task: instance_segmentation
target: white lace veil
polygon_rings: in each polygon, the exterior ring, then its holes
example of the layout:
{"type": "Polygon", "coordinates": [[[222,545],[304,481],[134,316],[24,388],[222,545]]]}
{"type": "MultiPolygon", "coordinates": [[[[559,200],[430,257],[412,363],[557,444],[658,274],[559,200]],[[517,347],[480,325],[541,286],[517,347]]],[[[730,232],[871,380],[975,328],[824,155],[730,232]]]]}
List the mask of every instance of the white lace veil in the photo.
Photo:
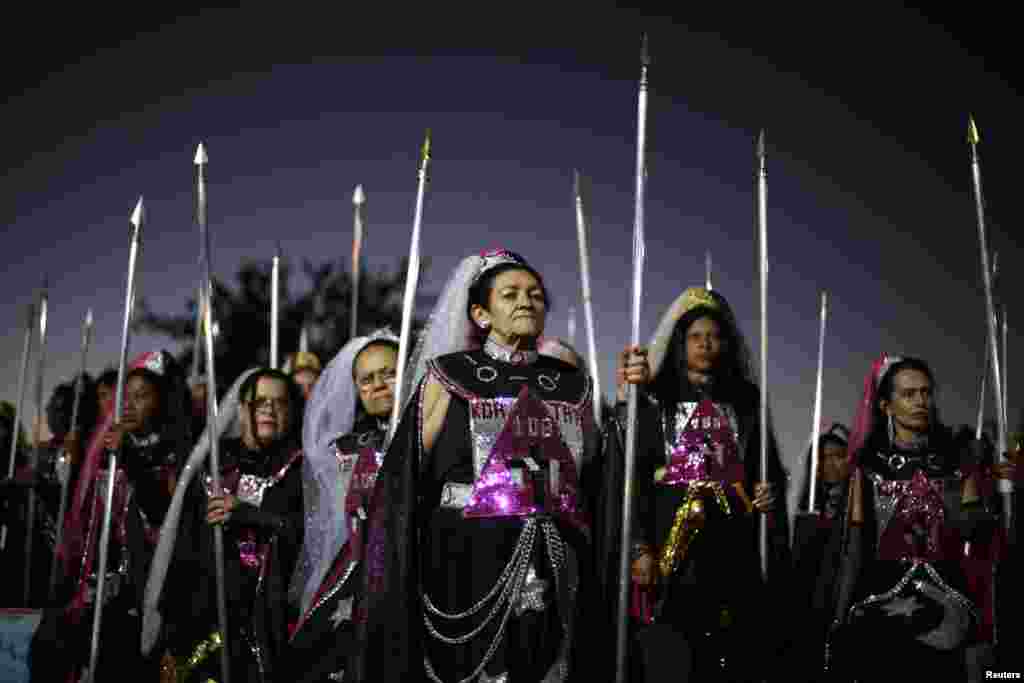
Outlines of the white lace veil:
{"type": "Polygon", "coordinates": [[[305,515],[305,530],[303,548],[290,589],[294,596],[300,595],[301,613],[305,613],[323,578],[349,535],[343,508],[343,492],[339,491],[339,468],[332,443],[339,437],[350,433],[353,429],[358,411],[359,396],[353,377],[353,368],[356,357],[370,344],[380,341],[390,341],[397,345],[400,340],[388,329],[380,329],[367,336],[356,337],[348,342],[327,366],[315,384],[304,414],[302,436],[304,456],[302,468],[305,515]]]}
{"type": "Polygon", "coordinates": [[[483,256],[474,254],[463,259],[449,277],[421,335],[408,360],[403,380],[401,416],[405,413],[416,389],[426,374],[426,365],[429,360],[450,353],[479,348],[479,343],[467,314],[470,287],[485,263],[483,256]]]}
{"type": "MultiPolygon", "coordinates": [[[[146,584],[143,603],[142,654],[149,655],[159,636],[162,620],[158,606],[177,538],[185,495],[193,479],[203,472],[210,445],[210,430],[208,426],[194,448],[180,475],[167,513],[161,527],[159,539],[146,584]]],[[[252,368],[241,374],[219,404],[215,435],[218,441],[239,432],[240,415],[239,410],[239,394],[241,386],[259,368],[252,368]]]]}

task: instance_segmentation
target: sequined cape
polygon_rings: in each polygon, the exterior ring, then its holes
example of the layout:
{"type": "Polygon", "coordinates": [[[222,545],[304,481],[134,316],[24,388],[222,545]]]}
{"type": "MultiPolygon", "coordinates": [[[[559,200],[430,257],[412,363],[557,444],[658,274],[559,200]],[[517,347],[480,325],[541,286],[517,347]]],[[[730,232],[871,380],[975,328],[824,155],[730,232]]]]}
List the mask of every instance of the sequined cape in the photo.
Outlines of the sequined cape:
{"type": "MultiPolygon", "coordinates": [[[[356,608],[357,655],[345,681],[424,681],[424,655],[439,648],[425,632],[421,585],[444,610],[463,609],[481,598],[485,590],[473,583],[493,584],[523,526],[523,518],[461,519],[461,511],[438,508],[444,482],[474,482],[473,448],[470,439],[469,405],[460,387],[475,395],[515,396],[522,385],[508,378],[524,374],[531,382],[541,373],[563,377],[558,390],[540,397],[577,402],[580,415],[590,415],[589,379],[567,363],[543,356],[522,371],[489,358],[481,351],[443,355],[431,362],[431,372],[452,394],[445,420],[431,453],[424,454],[421,441],[423,383],[418,387],[403,416],[381,466],[369,514],[369,538],[362,580],[363,603],[356,608]],[[498,368],[499,375],[493,383],[473,381],[474,363],[498,368]],[[485,546],[497,552],[480,551],[485,546]]],[[[576,601],[557,601],[563,610],[574,610],[587,601],[594,584],[587,536],[559,523],[560,533],[573,552],[579,568],[580,582],[576,601]]],[[[542,660],[553,661],[561,637],[540,627],[548,636],[547,647],[507,654],[544,668],[542,660]]],[[[443,681],[451,680],[451,667],[462,670],[467,664],[447,660],[434,662],[443,681]]],[[[480,652],[468,658],[478,662],[480,652]]]]}
{"type": "Polygon", "coordinates": [[[377,468],[377,452],[383,445],[385,433],[379,429],[376,418],[365,417],[356,424],[353,432],[337,439],[335,446],[338,453],[356,458],[345,502],[346,522],[355,525],[357,530],[340,549],[315,595],[310,609],[297,622],[289,643],[287,665],[295,683],[338,680],[338,674],[347,668],[354,642],[354,631],[351,618],[353,608],[358,598],[359,575],[357,571],[362,563],[366,535],[365,512],[369,509],[377,468]]]}
{"type": "MultiPolygon", "coordinates": [[[[276,670],[285,652],[289,622],[295,617],[287,601],[287,590],[300,547],[304,528],[300,454],[294,444],[282,444],[266,455],[256,457],[246,452],[239,438],[221,441],[223,479],[225,487],[238,477],[228,477],[233,470],[263,478],[273,477],[288,467],[278,481],[264,490],[260,506],[240,505],[224,528],[226,594],[232,658],[232,679],[262,683],[293,680],[289,673],[276,670]],[[257,552],[263,564],[263,570],[244,568],[238,541],[250,531],[255,531],[257,552]]],[[[170,653],[184,659],[218,627],[212,527],[206,523],[207,498],[206,483],[197,477],[187,493],[186,505],[160,608],[165,617],[165,636],[170,653]]],[[[195,680],[219,679],[219,655],[211,655],[206,667],[194,671],[195,680]]]]}

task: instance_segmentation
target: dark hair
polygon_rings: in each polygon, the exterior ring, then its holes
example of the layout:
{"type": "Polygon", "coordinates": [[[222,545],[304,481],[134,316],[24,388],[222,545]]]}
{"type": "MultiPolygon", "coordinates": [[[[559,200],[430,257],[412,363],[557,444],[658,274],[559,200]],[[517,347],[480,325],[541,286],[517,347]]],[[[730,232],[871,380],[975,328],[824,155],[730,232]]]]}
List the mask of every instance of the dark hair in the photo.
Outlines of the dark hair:
{"type": "Polygon", "coordinates": [[[251,374],[241,385],[239,391],[239,402],[249,411],[250,425],[255,425],[255,409],[249,402],[254,398],[259,380],[265,378],[279,380],[285,384],[289,403],[289,417],[288,430],[284,435],[282,440],[294,444],[299,443],[304,409],[304,400],[301,390],[291,377],[278,370],[267,368],[261,368],[251,374]]]}
{"type": "MultiPolygon", "coordinates": [[[[921,372],[927,376],[932,386],[933,394],[937,386],[933,373],[929,365],[924,360],[913,357],[907,357],[892,364],[880,382],[872,408],[873,414],[873,430],[869,440],[875,449],[882,444],[888,444],[887,417],[881,407],[882,401],[892,401],[895,389],[895,378],[899,372],[906,370],[913,370],[921,372]]],[[[933,402],[929,431],[929,437],[948,436],[948,431],[941,424],[937,408],[933,402]]]]}
{"type": "Polygon", "coordinates": [[[551,298],[542,278],[536,270],[523,263],[507,263],[494,267],[486,273],[470,286],[466,313],[472,325],[475,335],[481,340],[487,337],[487,332],[479,329],[473,319],[472,312],[474,305],[479,305],[486,310],[489,310],[490,297],[493,290],[496,277],[502,273],[514,270],[521,270],[529,273],[536,278],[541,287],[547,311],[550,312],[552,305],[551,298]]]}
{"type": "Polygon", "coordinates": [[[696,306],[681,317],[674,326],[662,368],[651,385],[652,392],[663,404],[675,405],[684,389],[689,386],[686,338],[690,326],[699,319],[709,318],[718,324],[723,345],[721,358],[715,371],[715,386],[739,389],[741,385],[750,383],[748,362],[743,344],[731,315],[707,306],[696,306]]]}
{"type": "Polygon", "coordinates": [[[96,381],[96,386],[103,385],[111,387],[116,387],[118,378],[118,370],[114,368],[106,368],[99,376],[96,381]]]}
{"type": "Polygon", "coordinates": [[[87,443],[97,420],[97,385],[87,373],[73,380],[59,385],[55,388],[47,405],[47,419],[51,432],[58,437],[62,437],[71,431],[77,382],[82,381],[82,391],[78,408],[78,429],[84,443],[87,443]]]}
{"type": "Polygon", "coordinates": [[[899,372],[906,370],[912,370],[920,372],[926,375],[934,390],[936,386],[934,375],[929,365],[923,360],[911,357],[907,357],[892,364],[881,380],[876,395],[874,409],[876,413],[875,418],[884,417],[881,407],[882,401],[892,401],[895,388],[895,378],[899,372]]]}
{"type": "Polygon", "coordinates": [[[180,465],[184,464],[190,453],[192,445],[191,397],[183,369],[170,353],[160,351],[164,367],[163,374],[159,375],[143,367],[135,368],[126,373],[125,382],[136,376],[143,378],[157,389],[160,396],[160,408],[157,425],[160,442],[167,445],[168,451],[174,453],[180,465]]]}

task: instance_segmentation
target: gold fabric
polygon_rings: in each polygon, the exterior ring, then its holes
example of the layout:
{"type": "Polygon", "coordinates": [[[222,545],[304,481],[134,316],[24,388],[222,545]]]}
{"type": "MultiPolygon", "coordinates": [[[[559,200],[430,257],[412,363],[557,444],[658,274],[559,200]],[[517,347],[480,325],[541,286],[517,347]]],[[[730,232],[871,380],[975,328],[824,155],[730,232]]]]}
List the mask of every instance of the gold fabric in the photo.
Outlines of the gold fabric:
{"type": "MultiPolygon", "coordinates": [[[[706,498],[714,500],[722,512],[731,515],[731,508],[722,483],[717,481],[697,481],[689,484],[683,501],[677,509],[674,520],[662,549],[659,567],[663,576],[668,577],[675,571],[685,558],[687,550],[702,528],[706,518],[704,507],[706,498]]],[[[742,491],[742,486],[737,490],[742,491]]]]}
{"type": "MultiPolygon", "coordinates": [[[[176,658],[169,654],[165,654],[161,661],[160,670],[160,683],[185,683],[192,671],[220,649],[223,645],[222,634],[218,631],[213,633],[206,639],[197,644],[190,656],[176,658]]],[[[208,679],[203,683],[218,683],[213,679],[208,679]]]]}

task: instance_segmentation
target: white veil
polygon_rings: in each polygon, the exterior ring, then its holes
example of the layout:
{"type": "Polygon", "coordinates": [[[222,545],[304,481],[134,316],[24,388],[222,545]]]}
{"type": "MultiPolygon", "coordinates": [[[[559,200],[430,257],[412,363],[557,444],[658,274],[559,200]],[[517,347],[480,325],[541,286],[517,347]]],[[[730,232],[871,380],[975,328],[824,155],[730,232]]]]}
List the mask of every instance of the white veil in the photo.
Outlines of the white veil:
{"type": "Polygon", "coordinates": [[[302,553],[291,586],[293,592],[301,591],[301,614],[305,613],[324,576],[348,537],[349,529],[342,506],[343,499],[339,491],[339,468],[332,443],[339,437],[351,432],[354,426],[359,398],[353,377],[353,365],[358,354],[373,342],[388,341],[398,344],[400,340],[388,329],[380,329],[367,336],[357,337],[347,343],[327,366],[315,384],[304,413],[302,435],[304,457],[302,468],[305,515],[305,530],[302,553]]]}
{"type": "Polygon", "coordinates": [[[428,361],[441,355],[478,348],[480,344],[467,313],[470,288],[486,261],[479,255],[471,255],[462,260],[448,279],[422,332],[417,343],[409,357],[403,379],[401,416],[405,413],[416,389],[426,374],[428,361]]]}
{"type": "MultiPolygon", "coordinates": [[[[158,605],[175,545],[186,492],[194,477],[203,472],[210,445],[210,430],[208,426],[195,446],[179,477],[170,505],[162,525],[158,542],[151,566],[145,589],[143,605],[142,650],[143,655],[149,655],[159,636],[162,620],[158,605]]],[[[218,441],[238,431],[240,422],[239,407],[239,394],[241,386],[258,368],[252,368],[241,374],[220,402],[214,433],[218,441]]]]}

